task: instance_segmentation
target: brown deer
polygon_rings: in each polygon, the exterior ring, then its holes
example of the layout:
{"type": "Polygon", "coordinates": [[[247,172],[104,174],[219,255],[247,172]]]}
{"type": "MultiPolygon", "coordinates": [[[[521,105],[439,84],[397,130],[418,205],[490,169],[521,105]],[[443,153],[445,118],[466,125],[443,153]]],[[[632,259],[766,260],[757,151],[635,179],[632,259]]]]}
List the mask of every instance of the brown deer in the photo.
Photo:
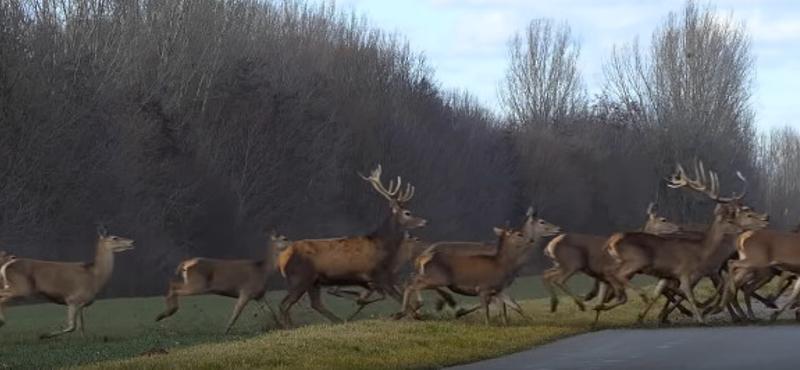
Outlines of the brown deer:
{"type": "MultiPolygon", "coordinates": [[[[704,238],[700,241],[678,236],[659,236],[639,232],[614,234],[606,243],[607,250],[618,263],[617,268],[611,280],[618,302],[607,307],[603,302],[594,309],[598,311],[612,308],[625,303],[625,287],[631,286],[629,278],[637,273],[645,273],[661,279],[656,287],[655,296],[659,296],[669,280],[676,280],[679,284],[679,289],[688,300],[693,315],[699,323],[704,323],[704,319],[698,308],[693,289],[699,279],[718,273],[720,267],[730,255],[730,251],[724,248],[722,241],[725,234],[735,234],[742,231],[744,227],[763,227],[763,221],[751,216],[741,221],[738,208],[729,205],[737,197],[723,198],[719,196],[718,180],[715,173],[711,172],[711,185],[705,184],[705,173],[700,179],[692,180],[686,177],[682,167],[678,164],[678,171],[670,180],[670,186],[675,187],[687,186],[705,195],[718,203],[714,213],[714,218],[704,238]]],[[[654,302],[652,299],[640,314],[640,320],[644,317],[654,302]]]]}
{"type": "MultiPolygon", "coordinates": [[[[180,262],[176,270],[176,274],[182,276],[183,280],[170,282],[166,298],[166,310],[157,316],[156,322],[171,316],[179,310],[178,297],[195,295],[212,294],[229,297],[238,299],[233,311],[223,333],[228,333],[246,305],[252,300],[259,301],[264,297],[266,290],[266,283],[269,276],[277,270],[277,255],[292,243],[284,236],[273,232],[264,258],[260,260],[223,260],[198,257],[185,260],[180,262]]],[[[267,303],[268,309],[272,310],[267,303]]]]}
{"type": "MultiPolygon", "coordinates": [[[[400,317],[410,314],[415,318],[419,318],[412,300],[415,293],[421,290],[447,288],[458,294],[479,296],[485,312],[487,325],[489,321],[489,302],[500,294],[516,279],[518,258],[533,243],[543,237],[554,235],[560,232],[560,228],[532,215],[520,231],[504,228],[494,228],[498,239],[496,253],[491,255],[483,254],[440,253],[431,248],[432,253],[422,255],[416,259],[417,274],[405,291],[402,310],[396,317],[400,317]]],[[[504,310],[503,320],[507,324],[507,317],[504,310]]]]}
{"type": "MultiPolygon", "coordinates": [[[[570,233],[565,233],[554,238],[544,249],[544,253],[553,263],[553,267],[544,271],[542,275],[543,284],[550,295],[550,312],[555,312],[559,302],[554,285],[570,296],[581,311],[585,310],[584,299],[572,293],[565,284],[576,272],[582,272],[595,280],[595,285],[606,284],[605,276],[614,261],[603,247],[608,237],[570,233]]],[[[656,234],[671,234],[681,232],[681,227],[658,215],[654,203],[650,203],[647,209],[648,218],[642,232],[656,234]]],[[[590,299],[597,294],[598,289],[594,288],[586,297],[590,299]]]]}
{"type": "MultiPolygon", "coordinates": [[[[424,271],[423,264],[435,253],[442,255],[456,254],[465,255],[497,255],[497,244],[478,242],[439,242],[432,245],[415,260],[415,269],[424,271]]],[[[529,262],[531,249],[542,237],[536,234],[539,230],[539,219],[535,217],[533,205],[526,212],[523,227],[523,233],[527,236],[531,237],[531,241],[525,251],[519,255],[514,267],[514,276],[529,262]]],[[[451,295],[441,288],[432,288],[439,296],[435,306],[437,311],[441,311],[446,304],[454,313],[456,318],[466,315],[481,308],[481,303],[468,308],[459,308],[451,295]]],[[[530,320],[521,307],[513,298],[503,291],[495,297],[501,304],[505,316],[507,306],[511,308],[524,318],[530,320]]],[[[461,287],[458,293],[469,296],[478,296],[477,290],[461,287]]],[[[418,309],[421,305],[421,296],[418,295],[416,304],[418,309]]],[[[509,284],[514,281],[509,279],[509,284]]]]}
{"type": "MultiPolygon", "coordinates": [[[[395,262],[392,267],[392,271],[395,283],[395,289],[402,284],[403,271],[410,263],[413,259],[427,249],[431,242],[426,242],[406,231],[404,235],[403,241],[397,255],[395,262]]],[[[358,291],[343,289],[339,286],[334,286],[328,290],[328,294],[342,298],[354,300],[358,305],[358,309],[345,320],[349,321],[356,316],[368,305],[382,299],[383,298],[370,299],[374,292],[366,283],[362,290],[358,291]]]]}
{"type": "Polygon", "coordinates": [[[72,332],[77,328],[84,334],[83,309],[93,303],[97,294],[106,284],[112,275],[114,264],[114,253],[133,249],[133,240],[109,235],[103,226],[99,226],[94,262],[58,262],[19,258],[9,261],[0,268],[0,274],[5,286],[0,292],[0,327],[6,322],[2,312],[2,305],[10,299],[38,294],[57,304],[67,305],[68,309],[67,327],[60,331],[40,335],[40,338],[48,338],[72,332]]]}
{"type": "MultiPolygon", "coordinates": [[[[736,291],[756,275],[759,270],[775,268],[781,271],[797,275],[800,269],[800,234],[789,232],[773,230],[751,230],[740,235],[736,246],[739,259],[729,261],[729,285],[724,294],[723,302],[729,302],[732,293],[734,298],[736,291]]],[[[788,301],[771,315],[771,320],[775,320],[783,311],[795,302],[800,291],[800,280],[797,280],[788,301]]],[[[800,317],[796,311],[796,318],[800,319],[800,317]]]]}
{"type": "Polygon", "coordinates": [[[423,227],[428,223],[425,219],[413,216],[406,204],[414,196],[414,189],[410,184],[401,192],[401,178],[398,176],[396,186],[391,181],[388,189],[384,187],[380,179],[382,167],[378,166],[369,177],[358,174],[371,184],[375,190],[389,202],[389,215],[378,228],[368,235],[329,239],[302,240],[294,243],[281,254],[279,264],[282,275],[286,277],[289,283],[289,292],[281,303],[281,313],[285,322],[291,326],[290,308],[303,296],[308,293],[312,308],[333,322],[342,321],[322,305],[320,287],[341,285],[365,287],[383,296],[387,294],[399,302],[401,296],[394,286],[392,267],[396,260],[406,230],[423,227]]]}

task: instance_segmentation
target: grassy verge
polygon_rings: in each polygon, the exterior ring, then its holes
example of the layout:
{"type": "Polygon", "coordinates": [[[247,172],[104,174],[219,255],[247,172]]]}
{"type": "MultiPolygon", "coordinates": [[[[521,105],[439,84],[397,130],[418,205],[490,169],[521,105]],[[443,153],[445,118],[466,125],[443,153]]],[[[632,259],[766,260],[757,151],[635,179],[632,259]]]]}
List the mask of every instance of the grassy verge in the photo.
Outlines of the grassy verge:
{"type": "MultiPolygon", "coordinates": [[[[547,313],[548,301],[543,299],[525,301],[523,305],[535,320],[531,323],[515,318],[509,327],[483,325],[481,314],[458,320],[434,319],[422,322],[381,320],[367,320],[341,325],[319,325],[303,327],[295,330],[277,331],[240,341],[209,345],[202,345],[172,351],[167,355],[145,357],[100,363],[88,368],[160,369],[165,368],[258,368],[303,369],[367,369],[432,368],[475,361],[510,353],[590,330],[591,313],[577,311],[574,307],[565,305],[557,314],[547,313]]],[[[630,304],[603,317],[604,327],[630,324],[635,315],[634,307],[630,304]]]]}
{"type": "MultiPolygon", "coordinates": [[[[431,368],[475,361],[507,354],[569,336],[589,331],[593,313],[578,311],[571,301],[564,298],[557,314],[549,313],[549,300],[540,298],[542,293],[538,277],[519,280],[511,290],[512,295],[520,299],[533,321],[528,323],[511,312],[511,326],[485,326],[480,312],[463,319],[433,318],[423,322],[381,319],[398,308],[395,302],[384,302],[369,307],[364,314],[367,319],[341,325],[328,325],[304,303],[294,313],[295,321],[304,326],[293,330],[279,330],[254,304],[248,307],[230,335],[220,334],[233,306],[234,300],[217,297],[190,297],[181,300],[181,311],[159,324],[152,321],[164,306],[161,298],[116,299],[99,301],[86,312],[87,334],[85,339],[76,333],[49,340],[36,340],[36,334],[62,327],[65,316],[65,307],[47,304],[7,309],[8,324],[0,330],[0,368],[49,368],[61,366],[86,366],[92,368],[298,368],[431,368]],[[152,356],[141,356],[147,353],[159,353],[152,356]]],[[[599,329],[632,325],[640,306],[637,298],[632,296],[631,303],[603,315],[599,329]]],[[[326,304],[343,317],[353,309],[353,303],[328,297],[326,304]]],[[[576,279],[575,291],[587,291],[586,279],[576,279]]],[[[269,300],[276,303],[282,296],[282,291],[270,295],[269,300]]]]}

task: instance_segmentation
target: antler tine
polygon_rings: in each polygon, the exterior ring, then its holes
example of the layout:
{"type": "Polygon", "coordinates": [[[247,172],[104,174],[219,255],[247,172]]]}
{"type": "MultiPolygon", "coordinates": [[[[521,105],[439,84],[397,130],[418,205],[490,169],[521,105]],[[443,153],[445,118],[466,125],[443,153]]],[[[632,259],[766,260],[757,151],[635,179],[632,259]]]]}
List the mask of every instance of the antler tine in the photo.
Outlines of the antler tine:
{"type": "Polygon", "coordinates": [[[395,196],[397,195],[400,189],[402,184],[402,180],[400,176],[398,176],[397,179],[396,187],[392,188],[391,183],[388,191],[390,195],[395,196]]]}
{"type": "Polygon", "coordinates": [[[677,188],[681,187],[685,185],[685,182],[682,181],[683,177],[681,175],[684,171],[681,165],[677,163],[676,168],[676,172],[667,179],[665,180],[668,182],[667,186],[671,188],[677,188]]]}
{"type": "Polygon", "coordinates": [[[740,195],[734,197],[735,200],[739,200],[742,199],[747,192],[748,190],[748,182],[744,175],[739,171],[736,171],[736,174],[744,183],[743,189],[740,195]]]}
{"type": "Polygon", "coordinates": [[[741,194],[738,195],[737,196],[735,192],[731,197],[722,198],[718,198],[717,201],[720,202],[726,203],[730,202],[737,201],[743,198],[747,191],[748,187],[748,183],[746,178],[742,175],[740,171],[737,171],[736,174],[744,183],[744,186],[741,194]]]}
{"type": "Polygon", "coordinates": [[[655,213],[656,204],[654,202],[650,202],[647,208],[647,214],[650,215],[654,215],[655,213]]]}
{"type": "MultiPolygon", "coordinates": [[[[375,190],[385,198],[390,201],[394,201],[393,194],[386,189],[382,184],[380,178],[382,172],[382,168],[380,164],[379,164],[376,169],[372,171],[371,175],[368,177],[364,176],[360,173],[358,173],[365,181],[369,181],[375,190]]],[[[390,188],[392,187],[392,183],[390,181],[390,188]]]]}
{"type": "Polygon", "coordinates": [[[415,192],[415,187],[408,183],[407,184],[405,191],[401,193],[398,197],[398,201],[402,203],[409,201],[413,196],[415,192]]]}

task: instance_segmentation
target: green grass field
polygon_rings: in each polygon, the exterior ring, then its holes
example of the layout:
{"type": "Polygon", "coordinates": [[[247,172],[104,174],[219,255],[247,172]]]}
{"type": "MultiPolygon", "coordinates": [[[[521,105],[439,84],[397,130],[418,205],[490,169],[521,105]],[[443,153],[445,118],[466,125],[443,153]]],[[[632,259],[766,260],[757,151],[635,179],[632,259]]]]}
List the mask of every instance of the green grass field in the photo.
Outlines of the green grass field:
{"type": "MultiPolygon", "coordinates": [[[[45,368],[88,365],[101,368],[296,368],[431,368],[491,358],[590,330],[593,313],[578,311],[570,299],[563,299],[557,314],[551,314],[538,277],[519,279],[510,292],[533,318],[532,323],[522,320],[511,310],[512,326],[484,326],[481,311],[462,319],[434,318],[421,322],[410,320],[392,321],[386,317],[400,306],[390,300],[369,306],[356,321],[346,324],[330,325],[308,306],[307,298],[301,299],[292,315],[300,329],[280,330],[272,319],[251,302],[229,335],[220,334],[234,305],[234,299],[211,296],[181,298],[181,310],[169,319],[156,323],[153,318],[164,308],[162,297],[100,300],[86,310],[86,338],[74,333],[47,340],[38,340],[38,334],[60,328],[65,324],[66,308],[49,303],[6,308],[7,323],[0,331],[0,368],[45,368]],[[169,353],[142,357],[146,351],[163,350],[169,353]]],[[[638,297],[631,297],[631,303],[603,315],[599,329],[633,324],[639,304],[638,297]]],[[[353,311],[354,303],[338,298],[326,297],[326,304],[342,318],[353,311]]],[[[576,277],[571,285],[581,294],[588,290],[587,278],[576,277]]],[[[284,292],[275,292],[267,296],[274,308],[284,292]]],[[[476,300],[458,297],[459,302],[471,303],[476,300]]]]}

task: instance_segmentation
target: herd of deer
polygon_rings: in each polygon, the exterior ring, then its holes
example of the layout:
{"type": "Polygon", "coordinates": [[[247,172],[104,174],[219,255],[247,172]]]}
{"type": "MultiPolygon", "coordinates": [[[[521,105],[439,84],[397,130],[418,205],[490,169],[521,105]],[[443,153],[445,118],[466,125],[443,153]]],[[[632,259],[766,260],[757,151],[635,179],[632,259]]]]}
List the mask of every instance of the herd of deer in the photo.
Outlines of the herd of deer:
{"type": "MultiPolygon", "coordinates": [[[[403,305],[395,317],[411,316],[420,319],[421,291],[431,290],[438,295],[437,308],[457,306],[450,292],[480,298],[478,306],[456,310],[456,317],[483,308],[487,325],[490,321],[490,303],[500,303],[504,323],[508,323],[507,306],[528,319],[521,307],[506,292],[542,240],[552,237],[543,250],[554,266],[543,273],[544,284],[551,296],[551,311],[557,310],[556,286],[570,296],[582,311],[587,302],[597,297],[595,323],[601,312],[626,303],[626,289],[634,289],[647,304],[637,318],[641,321],[661,294],[667,299],[659,317],[663,322],[675,308],[704,324],[704,316],[727,309],[733,320],[755,319],[750,301],[752,296],[774,309],[776,298],[795,280],[790,298],[772,314],[772,319],[796,302],[800,291],[800,245],[800,233],[767,230],[768,217],[742,204],[748,181],[737,172],[745,187],[739,196],[720,197],[717,173],[705,171],[701,162],[695,166],[695,179],[689,178],[681,165],[667,181],[670,188],[686,188],[703,194],[717,203],[710,225],[678,225],[658,216],[652,203],[647,211],[648,219],[643,229],[604,236],[563,233],[560,228],[537,217],[530,207],[521,228],[495,228],[496,243],[464,242],[424,243],[408,231],[426,226],[427,220],[413,216],[407,206],[415,191],[409,183],[402,189],[400,176],[387,187],[382,184],[380,165],[368,177],[358,174],[389,202],[389,214],[373,232],[364,236],[293,241],[273,233],[264,260],[222,260],[197,257],[180,262],[176,272],[183,280],[169,283],[165,311],[157,316],[157,322],[174,314],[178,309],[178,296],[213,294],[238,298],[233,313],[224,330],[228,332],[250,300],[262,301],[268,276],[279,272],[288,282],[288,293],[279,305],[283,323],[291,326],[290,308],[307,293],[312,308],[333,322],[341,321],[322,304],[322,287],[332,287],[327,293],[356,300],[359,313],[366,305],[389,296],[403,305]],[[594,288],[583,298],[568,290],[567,280],[579,271],[596,280],[594,288]],[[718,294],[699,304],[693,291],[698,282],[707,276],[718,294]],[[651,296],[630,282],[635,274],[651,275],[659,280],[651,296]],[[755,291],[778,275],[783,280],[781,291],[765,299],[755,291]],[[739,307],[738,291],[743,291],[747,314],[739,307]],[[340,289],[346,286],[362,289],[357,291],[340,289]]],[[[42,339],[83,329],[83,309],[91,304],[112,275],[115,253],[133,248],[133,240],[109,235],[102,226],[98,228],[95,261],[90,263],[56,262],[19,258],[0,250],[0,327],[6,322],[1,306],[10,299],[38,294],[69,309],[66,329],[41,335],[42,339]]]]}

